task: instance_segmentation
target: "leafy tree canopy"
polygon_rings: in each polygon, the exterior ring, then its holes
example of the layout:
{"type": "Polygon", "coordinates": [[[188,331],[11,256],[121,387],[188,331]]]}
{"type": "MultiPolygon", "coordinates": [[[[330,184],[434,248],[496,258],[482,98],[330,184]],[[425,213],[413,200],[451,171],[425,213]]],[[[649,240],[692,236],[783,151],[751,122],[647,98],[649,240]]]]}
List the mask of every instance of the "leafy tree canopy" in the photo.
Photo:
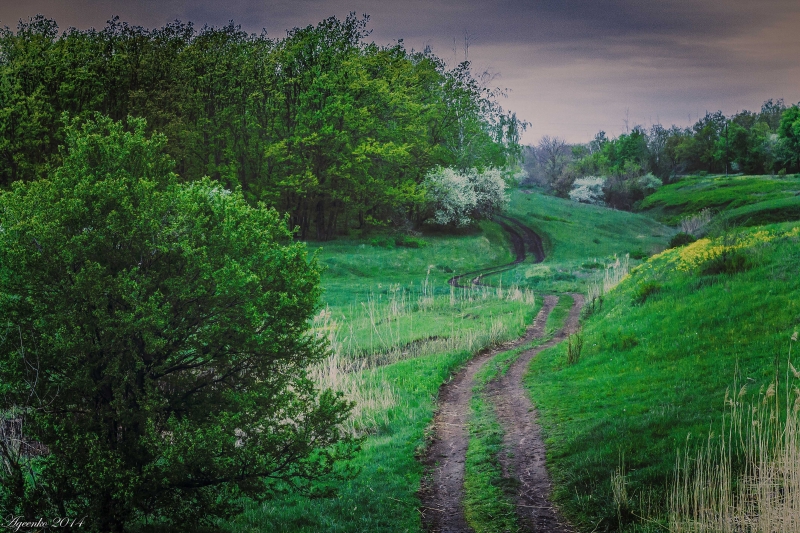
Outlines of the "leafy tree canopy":
{"type": "Polygon", "coordinates": [[[196,531],[215,517],[234,513],[244,498],[263,499],[282,487],[302,488],[333,473],[337,459],[350,456],[354,444],[342,436],[338,426],[351,407],[329,391],[320,393],[306,376],[306,368],[325,355],[325,347],[308,333],[308,322],[318,302],[320,269],[273,209],[249,206],[239,189],[232,193],[208,179],[182,184],[173,172],[162,135],[147,136],[145,120],[130,119],[127,126],[98,114],[81,123],[67,121],[61,167],[49,179],[15,183],[10,191],[0,193],[0,416],[22,422],[25,437],[47,447],[38,458],[10,446],[0,447],[0,503],[5,512],[29,516],[87,516],[91,530],[113,531],[160,526],[169,531],[196,531]]]}

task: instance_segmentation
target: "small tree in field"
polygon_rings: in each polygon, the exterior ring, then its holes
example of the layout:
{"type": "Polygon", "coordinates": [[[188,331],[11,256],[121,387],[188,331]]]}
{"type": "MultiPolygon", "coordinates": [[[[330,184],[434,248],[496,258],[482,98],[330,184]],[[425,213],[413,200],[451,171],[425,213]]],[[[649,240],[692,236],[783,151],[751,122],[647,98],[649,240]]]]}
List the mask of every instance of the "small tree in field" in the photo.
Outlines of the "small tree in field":
{"type": "Polygon", "coordinates": [[[82,531],[156,530],[197,531],[237,511],[246,498],[263,499],[281,488],[320,489],[318,481],[333,472],[337,460],[352,455],[353,443],[342,437],[339,427],[351,407],[329,391],[319,393],[306,375],[305,367],[323,357],[326,349],[307,332],[319,298],[319,267],[272,209],[248,206],[239,191],[229,192],[208,180],[179,184],[163,151],[164,137],[145,138],[143,121],[129,119],[130,128],[100,116],[82,126],[68,128],[62,166],[47,180],[18,184],[0,195],[0,422],[21,421],[24,438],[41,444],[38,458],[4,442],[0,447],[0,512],[34,518],[43,516],[86,517],[82,531]]]}

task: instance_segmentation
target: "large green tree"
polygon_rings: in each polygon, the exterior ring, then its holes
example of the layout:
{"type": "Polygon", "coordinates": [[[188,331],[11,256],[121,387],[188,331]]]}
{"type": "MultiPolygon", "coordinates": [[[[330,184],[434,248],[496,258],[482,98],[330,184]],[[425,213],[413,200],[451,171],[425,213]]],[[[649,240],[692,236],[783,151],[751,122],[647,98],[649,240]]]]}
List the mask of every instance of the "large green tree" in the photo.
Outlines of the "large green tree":
{"type": "Polygon", "coordinates": [[[325,355],[325,347],[307,331],[319,298],[319,267],[273,209],[250,206],[239,191],[231,192],[207,179],[180,184],[164,151],[165,137],[146,135],[144,120],[131,118],[127,127],[106,117],[97,116],[67,129],[63,163],[50,178],[16,184],[0,196],[0,417],[20,423],[26,440],[40,442],[38,458],[4,441],[0,449],[0,501],[4,512],[28,517],[51,516],[85,517],[88,530],[119,531],[146,527],[174,531],[197,531],[217,517],[231,515],[246,498],[263,499],[282,486],[303,489],[333,473],[337,460],[351,455],[353,445],[338,428],[351,406],[332,393],[317,391],[305,369],[325,355]]]}

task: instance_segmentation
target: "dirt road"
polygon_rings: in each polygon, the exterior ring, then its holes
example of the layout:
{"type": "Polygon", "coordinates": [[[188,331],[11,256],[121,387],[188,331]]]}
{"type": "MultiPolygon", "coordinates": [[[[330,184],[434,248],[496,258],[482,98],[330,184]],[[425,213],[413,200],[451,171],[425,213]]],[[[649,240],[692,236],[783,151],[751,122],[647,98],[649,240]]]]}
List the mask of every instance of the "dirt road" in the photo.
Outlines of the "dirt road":
{"type": "MultiPolygon", "coordinates": [[[[534,408],[523,385],[523,376],[532,358],[542,351],[555,345],[577,330],[584,296],[572,294],[573,303],[565,325],[548,341],[520,354],[505,375],[497,378],[488,384],[485,393],[493,404],[499,421],[504,431],[504,450],[499,457],[504,477],[515,481],[514,485],[519,487],[515,500],[517,514],[522,531],[533,532],[568,533],[572,531],[550,503],[550,481],[545,464],[545,449],[534,408]]],[[[547,318],[558,301],[556,296],[547,296],[541,310],[523,337],[499,348],[478,354],[452,380],[440,388],[439,406],[433,422],[434,437],[426,453],[425,462],[428,474],[420,491],[424,527],[430,532],[467,533],[472,531],[466,521],[463,508],[465,463],[469,439],[467,427],[476,375],[485,363],[499,353],[525,344],[544,335],[547,318]]],[[[448,283],[457,287],[480,285],[483,278],[509,270],[526,259],[529,252],[538,263],[545,258],[542,239],[531,229],[512,217],[496,216],[494,220],[509,234],[515,258],[513,262],[454,276],[448,283]],[[462,279],[468,280],[468,284],[462,284],[462,279]]]]}

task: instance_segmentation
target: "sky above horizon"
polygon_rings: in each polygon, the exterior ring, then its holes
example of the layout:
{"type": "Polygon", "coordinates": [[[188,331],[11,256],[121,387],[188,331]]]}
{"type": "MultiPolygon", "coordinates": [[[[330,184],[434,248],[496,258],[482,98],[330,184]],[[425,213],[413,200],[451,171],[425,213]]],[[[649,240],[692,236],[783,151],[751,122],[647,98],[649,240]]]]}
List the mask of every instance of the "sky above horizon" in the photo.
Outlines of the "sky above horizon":
{"type": "Polygon", "coordinates": [[[403,2],[353,0],[105,0],[0,0],[0,26],[10,27],[39,13],[58,22],[60,29],[101,27],[116,14],[126,23],[156,28],[174,20],[191,21],[196,27],[224,25],[232,20],[246,31],[283,37],[287,29],[315,24],[329,16],[346,17],[349,12],[370,14],[370,39],[384,46],[402,39],[407,48],[421,50],[428,46],[451,66],[465,58],[465,40],[469,41],[467,56],[476,72],[489,71],[496,76],[492,84],[509,90],[501,105],[530,123],[522,142],[534,144],[544,135],[557,136],[572,142],[587,142],[601,129],[614,137],[637,125],[689,125],[709,111],[722,110],[727,116],[743,109],[757,111],[765,100],[783,98],[787,105],[800,101],[800,4],[797,0],[526,0],[407,0],[403,2]]]}

